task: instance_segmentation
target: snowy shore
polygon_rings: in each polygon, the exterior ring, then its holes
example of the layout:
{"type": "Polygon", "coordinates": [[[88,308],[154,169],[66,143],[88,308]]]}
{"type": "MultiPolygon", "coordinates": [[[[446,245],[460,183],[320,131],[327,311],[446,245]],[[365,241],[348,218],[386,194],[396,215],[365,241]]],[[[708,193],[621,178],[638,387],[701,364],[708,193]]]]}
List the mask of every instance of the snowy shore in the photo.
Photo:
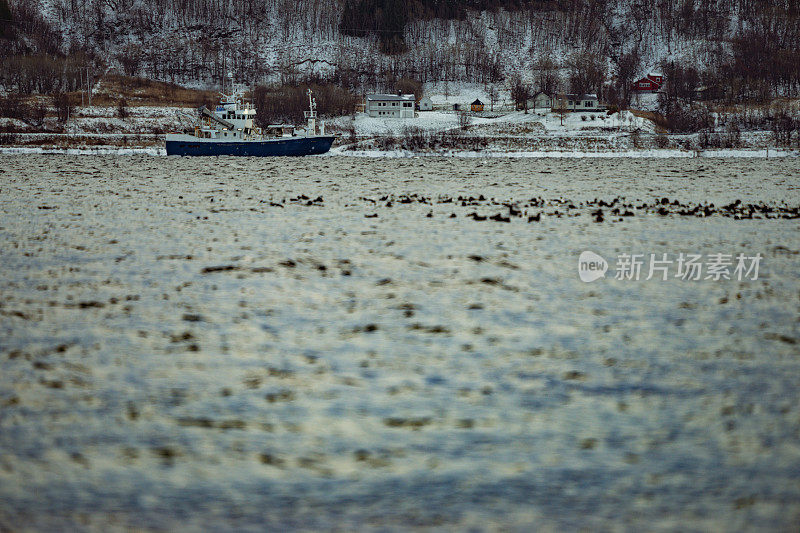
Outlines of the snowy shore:
{"type": "MultiPolygon", "coordinates": [[[[733,139],[721,133],[687,134],[664,134],[650,120],[628,110],[610,114],[603,112],[576,112],[562,116],[549,110],[512,111],[507,108],[470,114],[466,125],[460,123],[459,114],[444,109],[445,103],[439,102],[439,110],[418,112],[414,118],[404,119],[370,117],[363,113],[324,119],[327,133],[338,136],[331,154],[367,157],[452,156],[469,157],[717,157],[758,158],[797,156],[797,148],[778,148],[770,131],[742,131],[733,139]],[[713,137],[716,144],[709,144],[709,135],[713,137]]],[[[0,153],[99,154],[135,154],[164,155],[164,132],[191,129],[194,109],[158,107],[130,108],[130,117],[118,118],[115,108],[87,107],[81,109],[67,126],[49,123],[49,131],[30,131],[25,123],[12,119],[0,119],[6,133],[0,134],[0,153]]]]}
{"type": "Polygon", "coordinates": [[[487,150],[483,151],[416,152],[398,150],[394,151],[332,151],[332,155],[379,158],[384,157],[454,157],[477,158],[760,158],[758,159],[789,157],[800,157],[800,150],[755,150],[739,149],[699,150],[695,151],[660,149],[637,149],[639,150],[597,151],[526,151],[504,152],[487,150]]]}
{"type": "MultiPolygon", "coordinates": [[[[753,158],[760,159],[794,157],[800,157],[800,150],[752,149],[733,149],[699,150],[692,151],[668,149],[639,149],[592,151],[563,151],[557,150],[541,151],[511,151],[507,152],[490,150],[474,151],[465,150],[433,151],[424,151],[418,152],[403,150],[344,150],[340,148],[334,148],[327,154],[312,157],[342,156],[347,157],[376,158],[445,157],[476,158],[653,158],[753,158]]],[[[0,146],[0,154],[103,155],[131,155],[136,154],[154,156],[166,156],[166,149],[162,146],[121,147],[97,145],[99,146],[73,148],[0,146]]]]}

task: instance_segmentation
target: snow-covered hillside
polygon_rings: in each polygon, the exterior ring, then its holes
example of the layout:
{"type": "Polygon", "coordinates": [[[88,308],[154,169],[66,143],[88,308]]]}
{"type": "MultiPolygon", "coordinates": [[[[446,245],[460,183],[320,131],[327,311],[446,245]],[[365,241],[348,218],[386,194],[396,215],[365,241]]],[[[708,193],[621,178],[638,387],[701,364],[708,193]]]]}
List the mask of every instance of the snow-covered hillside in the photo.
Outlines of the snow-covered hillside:
{"type": "MultiPolygon", "coordinates": [[[[541,92],[595,94],[612,108],[658,111],[661,126],[680,133],[710,132],[719,125],[715,117],[739,105],[751,109],[727,125],[733,132],[769,128],[769,124],[782,124],[787,145],[800,134],[800,122],[790,113],[792,101],[800,96],[800,12],[783,0],[680,0],[573,0],[569,2],[509,1],[438,2],[433,0],[414,0],[401,4],[385,0],[123,0],[4,0],[12,6],[13,32],[1,38],[8,46],[0,49],[0,94],[75,94],[85,86],[87,72],[92,79],[159,80],[165,92],[147,105],[205,105],[211,93],[190,101],[174,97],[183,88],[219,90],[229,78],[253,89],[262,125],[274,120],[287,120],[286,89],[301,93],[305,85],[340,91],[329,98],[329,109],[319,108],[320,115],[349,115],[366,93],[403,91],[430,96],[437,111],[451,110],[453,103],[467,104],[478,96],[493,111],[508,112],[541,92]],[[634,94],[634,83],[641,76],[659,70],[665,75],[659,96],[634,94]],[[761,107],[779,99],[782,108],[761,107]],[[268,108],[265,94],[280,103],[268,108]]],[[[451,116],[430,117],[438,129],[446,129],[451,116]]],[[[363,124],[365,131],[389,131],[391,126],[363,124]]],[[[476,116],[474,125],[497,116],[476,116]]],[[[295,105],[291,119],[303,116],[295,105]]]]}
{"type": "Polygon", "coordinates": [[[376,89],[404,75],[424,82],[451,81],[499,82],[516,73],[534,83],[538,67],[553,68],[568,85],[569,70],[587,53],[603,63],[607,81],[620,74],[619,59],[626,54],[636,54],[635,74],[648,72],[667,58],[703,67],[730,47],[728,43],[742,27],[743,2],[704,1],[688,10],[676,3],[653,0],[577,3],[573,7],[549,8],[523,3],[519,10],[466,11],[463,18],[410,20],[402,31],[406,52],[392,55],[381,54],[380,32],[356,38],[341,29],[342,2],[338,0],[243,2],[152,0],[89,0],[79,3],[69,0],[11,0],[15,2],[38,3],[38,10],[63,34],[62,49],[83,48],[99,53],[108,65],[132,75],[200,85],[219,83],[229,71],[242,83],[290,82],[304,76],[338,77],[343,84],[376,89]]]}

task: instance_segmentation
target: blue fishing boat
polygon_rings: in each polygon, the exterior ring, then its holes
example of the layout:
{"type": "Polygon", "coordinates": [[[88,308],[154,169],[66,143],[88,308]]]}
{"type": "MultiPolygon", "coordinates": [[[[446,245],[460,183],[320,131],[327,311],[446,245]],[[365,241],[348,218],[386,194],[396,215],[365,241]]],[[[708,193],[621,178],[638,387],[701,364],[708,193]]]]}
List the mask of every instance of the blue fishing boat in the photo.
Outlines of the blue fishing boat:
{"type": "Polygon", "coordinates": [[[324,133],[324,123],[317,123],[316,102],[309,88],[309,111],[304,111],[308,127],[304,130],[297,130],[293,126],[281,125],[272,126],[262,129],[255,125],[256,108],[250,103],[244,101],[241,93],[225,94],[219,105],[212,111],[204,106],[200,108],[200,117],[192,133],[175,133],[166,135],[166,155],[199,156],[298,156],[327,153],[336,137],[324,133]]]}

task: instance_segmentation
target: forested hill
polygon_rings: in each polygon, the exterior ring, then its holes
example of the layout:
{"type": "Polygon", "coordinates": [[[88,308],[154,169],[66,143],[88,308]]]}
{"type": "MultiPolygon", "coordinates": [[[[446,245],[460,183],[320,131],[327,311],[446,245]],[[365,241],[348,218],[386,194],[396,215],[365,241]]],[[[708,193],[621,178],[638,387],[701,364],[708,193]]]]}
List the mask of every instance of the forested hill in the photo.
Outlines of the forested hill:
{"type": "Polygon", "coordinates": [[[31,92],[56,88],[71,90],[76,78],[68,73],[88,62],[99,70],[116,69],[125,74],[194,85],[217,85],[228,71],[243,83],[296,83],[310,78],[332,82],[356,92],[388,89],[401,77],[425,83],[434,81],[500,83],[520,77],[534,88],[600,92],[609,100],[625,99],[630,80],[647,71],[665,69],[676,87],[688,90],[699,84],[724,86],[726,96],[732,100],[765,99],[776,96],[797,96],[800,89],[800,4],[795,0],[466,0],[413,0],[407,3],[390,0],[0,0],[2,83],[8,91],[31,92]],[[62,79],[41,83],[27,78],[46,75],[42,72],[62,73],[62,79]]]}

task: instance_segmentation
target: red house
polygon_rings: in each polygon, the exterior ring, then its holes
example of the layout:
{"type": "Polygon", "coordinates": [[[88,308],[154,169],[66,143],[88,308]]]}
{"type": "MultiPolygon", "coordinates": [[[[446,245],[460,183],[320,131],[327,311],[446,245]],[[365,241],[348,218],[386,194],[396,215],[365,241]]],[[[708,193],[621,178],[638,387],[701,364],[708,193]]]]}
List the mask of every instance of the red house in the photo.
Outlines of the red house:
{"type": "Polygon", "coordinates": [[[634,82],[632,87],[632,91],[637,92],[655,92],[659,90],[663,83],[663,76],[660,74],[652,74],[652,73],[634,82]]]}

